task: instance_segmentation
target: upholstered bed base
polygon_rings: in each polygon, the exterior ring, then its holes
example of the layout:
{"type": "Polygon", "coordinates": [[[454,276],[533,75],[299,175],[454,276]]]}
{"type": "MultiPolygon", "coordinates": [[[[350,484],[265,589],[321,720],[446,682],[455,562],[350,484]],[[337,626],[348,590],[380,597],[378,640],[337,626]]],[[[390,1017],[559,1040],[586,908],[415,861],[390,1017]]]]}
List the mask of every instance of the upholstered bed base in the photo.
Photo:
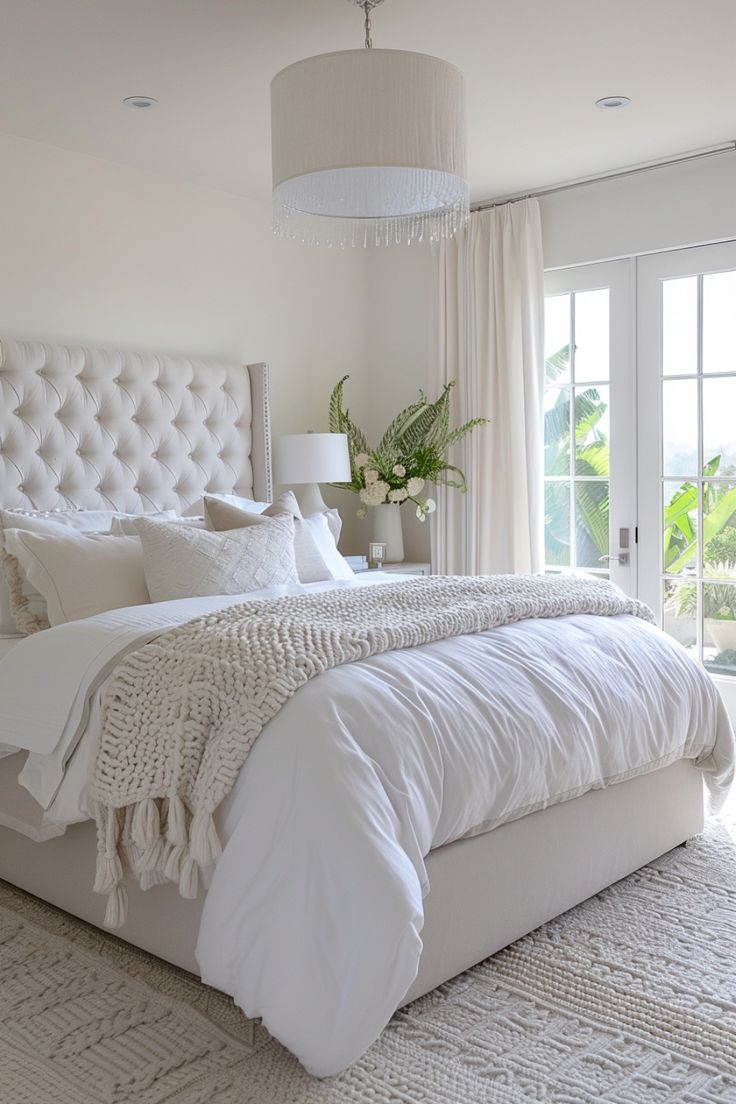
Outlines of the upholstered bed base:
{"type": "MultiPolygon", "coordinates": [[[[426,863],[432,889],[425,902],[424,949],[417,978],[402,1004],[409,1002],[698,833],[703,827],[703,790],[701,773],[686,760],[527,816],[482,835],[454,842],[431,852],[426,863]]],[[[5,880],[97,926],[101,925],[105,901],[91,892],[96,850],[95,829],[90,822],[70,828],[65,835],[39,844],[7,828],[0,828],[0,878],[5,880]]],[[[131,885],[129,919],[116,935],[184,969],[198,973],[194,953],[203,899],[184,901],[169,884],[145,893],[131,885]]],[[[0,785],[0,808],[6,803],[9,779],[0,785]]]]}

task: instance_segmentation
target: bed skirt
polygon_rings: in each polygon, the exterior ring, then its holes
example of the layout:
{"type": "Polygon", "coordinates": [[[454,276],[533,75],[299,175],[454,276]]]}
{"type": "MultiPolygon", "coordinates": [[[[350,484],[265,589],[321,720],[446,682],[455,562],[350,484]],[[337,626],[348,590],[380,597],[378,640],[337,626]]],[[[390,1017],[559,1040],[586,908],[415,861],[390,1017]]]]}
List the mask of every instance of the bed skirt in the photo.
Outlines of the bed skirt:
{"type": "MultiPolygon", "coordinates": [[[[700,771],[684,759],[672,765],[529,815],[481,835],[456,841],[432,851],[426,861],[431,888],[425,903],[424,947],[416,980],[401,1003],[408,1003],[703,830],[703,785],[700,771]]],[[[106,902],[92,891],[96,852],[95,824],[89,822],[68,828],[66,834],[40,843],[0,826],[0,878],[100,928],[106,902]]],[[[199,973],[194,955],[203,899],[183,900],[172,883],[146,893],[131,884],[129,918],[115,935],[187,971],[199,973]]],[[[1,761],[0,808],[19,797],[8,760],[1,761]]]]}

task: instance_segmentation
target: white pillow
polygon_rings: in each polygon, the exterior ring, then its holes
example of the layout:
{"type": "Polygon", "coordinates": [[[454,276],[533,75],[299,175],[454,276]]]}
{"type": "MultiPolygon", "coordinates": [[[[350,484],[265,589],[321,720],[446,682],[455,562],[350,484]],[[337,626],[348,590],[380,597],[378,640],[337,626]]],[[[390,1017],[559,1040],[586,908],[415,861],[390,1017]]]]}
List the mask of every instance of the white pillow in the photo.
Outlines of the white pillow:
{"type": "Polygon", "coordinates": [[[201,596],[238,594],[279,584],[298,582],[294,553],[294,522],[290,515],[281,515],[257,526],[218,533],[182,525],[138,519],[137,526],[143,549],[145,575],[151,600],[155,602],[201,596]]]}
{"type": "Polygon", "coordinates": [[[97,614],[112,609],[146,604],[150,601],[145,581],[141,543],[136,537],[117,537],[106,534],[82,533],[71,530],[37,533],[19,529],[5,530],[5,542],[8,553],[17,560],[27,580],[42,596],[46,603],[48,619],[51,626],[97,614]]]}
{"type": "MultiPolygon", "coordinates": [[[[0,549],[2,564],[0,571],[0,636],[7,635],[29,634],[49,627],[45,598],[30,582],[25,576],[21,566],[15,558],[4,554],[3,534],[6,528],[42,533],[67,532],[71,529],[76,532],[109,532],[117,519],[134,516],[111,510],[76,510],[47,512],[37,511],[13,511],[1,510],[0,515],[0,549]]],[[[173,509],[145,516],[167,518],[176,516],[173,509]]]]}
{"type": "MultiPolygon", "coordinates": [[[[302,524],[306,527],[318,549],[324,561],[331,578],[337,580],[354,578],[354,573],[347,561],[339,552],[333,532],[333,524],[329,515],[334,511],[330,511],[311,515],[302,519],[302,524]]],[[[340,527],[342,523],[335,509],[340,527]]]]}

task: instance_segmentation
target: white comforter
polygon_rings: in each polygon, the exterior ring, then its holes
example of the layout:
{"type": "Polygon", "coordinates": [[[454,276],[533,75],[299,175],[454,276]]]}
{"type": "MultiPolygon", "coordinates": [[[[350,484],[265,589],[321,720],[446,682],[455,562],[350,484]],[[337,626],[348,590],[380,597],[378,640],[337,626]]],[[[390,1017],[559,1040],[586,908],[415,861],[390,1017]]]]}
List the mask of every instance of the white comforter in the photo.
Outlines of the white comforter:
{"type": "MultiPolygon", "coordinates": [[[[421,951],[422,900],[428,889],[424,858],[433,847],[687,756],[702,768],[714,808],[724,798],[733,774],[734,751],[732,730],[714,684],[676,643],[638,618],[575,616],[551,621],[529,621],[406,651],[389,653],[327,672],[302,687],[263,731],[220,815],[219,828],[225,847],[207,894],[197,953],[204,980],[231,994],[249,1016],[262,1016],[267,1027],[316,1075],[333,1075],[356,1059],[379,1034],[415,978],[421,951]]],[[[167,603],[107,614],[37,634],[15,648],[0,664],[0,740],[32,750],[22,780],[57,823],[86,816],[86,789],[99,730],[99,704],[106,677],[119,654],[206,610],[238,600],[219,598],[167,603]]],[[[374,575],[342,586],[381,581],[374,575]]]]}

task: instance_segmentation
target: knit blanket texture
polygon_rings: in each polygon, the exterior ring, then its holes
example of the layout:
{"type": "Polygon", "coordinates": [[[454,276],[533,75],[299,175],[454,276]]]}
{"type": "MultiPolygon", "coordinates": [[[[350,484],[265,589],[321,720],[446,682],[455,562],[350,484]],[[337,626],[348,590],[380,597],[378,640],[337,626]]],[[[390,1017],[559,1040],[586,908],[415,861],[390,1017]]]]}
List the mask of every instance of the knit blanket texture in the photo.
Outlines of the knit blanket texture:
{"type": "Polygon", "coordinates": [[[126,867],[145,889],[172,880],[185,898],[198,895],[198,872],[215,862],[221,849],[213,818],[265,725],[303,684],[326,670],[392,650],[416,647],[454,636],[477,633],[530,618],[552,618],[575,614],[606,616],[630,614],[653,622],[652,611],[608,582],[584,576],[499,575],[483,577],[434,577],[246,602],[204,616],[168,632],[126,656],[116,668],[107,691],[94,781],[98,850],[95,891],[108,896],[105,925],[117,928],[127,915],[126,867]]]}

